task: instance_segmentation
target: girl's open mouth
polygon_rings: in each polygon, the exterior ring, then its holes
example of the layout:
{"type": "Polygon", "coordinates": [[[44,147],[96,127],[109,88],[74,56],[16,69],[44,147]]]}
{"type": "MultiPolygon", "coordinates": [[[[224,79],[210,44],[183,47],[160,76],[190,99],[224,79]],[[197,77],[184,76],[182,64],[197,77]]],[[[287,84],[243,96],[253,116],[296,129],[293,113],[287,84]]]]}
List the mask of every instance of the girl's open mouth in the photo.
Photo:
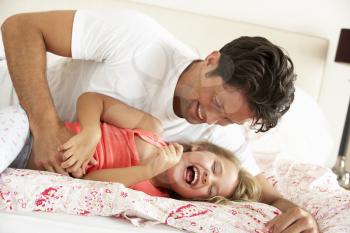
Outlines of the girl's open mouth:
{"type": "Polygon", "coordinates": [[[184,174],[184,178],[187,184],[191,185],[191,186],[196,184],[199,179],[199,169],[196,167],[192,165],[193,166],[188,166],[185,170],[184,174]]]}

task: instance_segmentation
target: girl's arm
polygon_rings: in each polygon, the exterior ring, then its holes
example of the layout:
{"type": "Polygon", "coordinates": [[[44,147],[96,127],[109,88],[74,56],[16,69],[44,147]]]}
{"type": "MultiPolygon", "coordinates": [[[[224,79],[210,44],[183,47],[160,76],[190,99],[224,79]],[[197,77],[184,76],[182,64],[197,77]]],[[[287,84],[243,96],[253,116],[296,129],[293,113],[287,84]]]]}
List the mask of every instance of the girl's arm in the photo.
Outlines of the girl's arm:
{"type": "Polygon", "coordinates": [[[77,105],[77,116],[80,122],[81,132],[73,137],[59,148],[63,152],[63,163],[60,165],[75,177],[79,178],[83,175],[86,167],[95,152],[96,146],[100,140],[101,135],[100,126],[100,120],[122,128],[137,128],[153,132],[157,134],[161,134],[163,129],[159,120],[151,115],[142,111],[129,106],[118,100],[99,93],[88,92],[83,94],[78,98],[77,105]]]}
{"type": "Polygon", "coordinates": [[[146,164],[142,165],[123,168],[119,168],[103,169],[94,171],[89,173],[82,178],[86,179],[99,181],[110,182],[116,182],[121,183],[128,187],[128,186],[133,185],[145,180],[148,180],[162,173],[170,168],[174,166],[180,161],[183,152],[183,148],[180,144],[174,143],[170,144],[157,150],[156,155],[149,161],[146,164]]]}
{"type": "Polygon", "coordinates": [[[79,121],[82,125],[94,125],[99,124],[100,120],[107,123],[123,128],[129,128],[133,129],[136,128],[141,129],[152,132],[158,134],[162,134],[163,130],[161,122],[156,118],[149,114],[140,110],[130,106],[118,100],[113,98],[99,93],[88,92],[83,94],[79,97],[78,102],[77,108],[79,121]]]}
{"type": "MultiPolygon", "coordinates": [[[[76,109],[77,113],[77,117],[80,123],[81,131],[65,143],[59,147],[59,150],[63,152],[61,167],[71,173],[74,177],[79,178],[85,173],[85,169],[93,155],[95,153],[96,147],[101,138],[100,123],[100,118],[103,111],[103,102],[101,98],[90,98],[88,99],[79,97],[77,103],[76,109]]],[[[95,160],[92,161],[96,162],[95,160]]]]}
{"type": "Polygon", "coordinates": [[[115,182],[123,184],[127,187],[138,183],[142,181],[150,179],[155,176],[150,170],[147,166],[140,165],[142,166],[133,166],[131,167],[119,168],[103,169],[91,172],[85,175],[83,178],[84,179],[99,181],[106,182],[115,182]]]}

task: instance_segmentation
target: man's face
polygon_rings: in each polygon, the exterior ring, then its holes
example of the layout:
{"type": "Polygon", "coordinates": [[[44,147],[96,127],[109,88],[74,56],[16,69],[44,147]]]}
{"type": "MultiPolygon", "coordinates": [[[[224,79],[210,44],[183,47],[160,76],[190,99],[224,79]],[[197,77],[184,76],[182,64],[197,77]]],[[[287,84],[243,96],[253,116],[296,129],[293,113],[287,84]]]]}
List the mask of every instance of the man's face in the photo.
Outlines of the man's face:
{"type": "Polygon", "coordinates": [[[195,72],[192,73],[193,77],[197,76],[197,81],[193,86],[189,85],[186,91],[181,93],[182,95],[177,96],[180,115],[181,117],[186,119],[189,123],[194,124],[206,123],[209,124],[216,124],[224,126],[232,123],[241,124],[248,120],[252,119],[254,115],[250,108],[247,100],[244,94],[239,90],[224,83],[223,79],[219,76],[208,76],[208,72],[216,68],[214,59],[216,59],[215,55],[210,54],[201,66],[197,66],[195,72]]]}

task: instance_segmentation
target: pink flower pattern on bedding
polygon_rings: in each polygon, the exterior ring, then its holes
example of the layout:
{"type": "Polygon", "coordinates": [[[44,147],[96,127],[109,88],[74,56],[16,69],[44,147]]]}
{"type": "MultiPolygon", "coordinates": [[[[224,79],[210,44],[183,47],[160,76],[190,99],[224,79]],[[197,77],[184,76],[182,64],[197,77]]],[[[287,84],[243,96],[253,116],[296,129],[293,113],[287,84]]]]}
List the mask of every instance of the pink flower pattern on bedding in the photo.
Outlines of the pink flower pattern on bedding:
{"type": "MultiPolygon", "coordinates": [[[[280,213],[276,208],[260,203],[251,203],[239,202],[224,206],[202,202],[190,202],[158,197],[152,197],[140,192],[129,189],[120,184],[89,181],[76,179],[46,172],[27,170],[8,169],[0,175],[0,209],[10,211],[32,211],[61,212],[77,215],[88,215],[111,216],[128,219],[133,225],[142,226],[163,223],[184,230],[194,232],[262,232],[265,223],[280,213]]],[[[329,169],[318,166],[298,163],[272,157],[265,156],[264,158],[257,158],[258,162],[268,180],[285,196],[312,213],[316,219],[322,232],[350,232],[350,192],[343,189],[338,186],[334,175],[329,169]]]]}

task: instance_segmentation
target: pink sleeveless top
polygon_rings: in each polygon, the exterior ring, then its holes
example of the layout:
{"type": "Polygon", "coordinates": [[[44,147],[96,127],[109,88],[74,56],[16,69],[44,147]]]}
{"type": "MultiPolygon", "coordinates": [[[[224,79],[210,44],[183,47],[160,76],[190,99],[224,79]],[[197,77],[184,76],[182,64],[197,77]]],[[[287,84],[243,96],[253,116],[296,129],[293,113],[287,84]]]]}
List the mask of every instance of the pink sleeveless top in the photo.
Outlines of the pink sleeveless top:
{"type": "MultiPolygon", "coordinates": [[[[106,123],[101,123],[100,127],[101,129],[101,139],[96,148],[96,153],[92,156],[97,160],[97,165],[89,165],[87,169],[87,173],[97,170],[111,168],[120,168],[140,165],[139,155],[137,151],[134,138],[135,138],[135,134],[147,142],[159,147],[165,146],[166,144],[162,139],[150,132],[143,131],[138,129],[131,129],[119,128],[106,123]]],[[[142,191],[153,196],[169,197],[168,193],[156,187],[147,180],[131,186],[132,189],[142,191]]],[[[73,123],[65,123],[65,126],[72,131],[76,133],[80,132],[80,125],[77,121],[73,123]]]]}

